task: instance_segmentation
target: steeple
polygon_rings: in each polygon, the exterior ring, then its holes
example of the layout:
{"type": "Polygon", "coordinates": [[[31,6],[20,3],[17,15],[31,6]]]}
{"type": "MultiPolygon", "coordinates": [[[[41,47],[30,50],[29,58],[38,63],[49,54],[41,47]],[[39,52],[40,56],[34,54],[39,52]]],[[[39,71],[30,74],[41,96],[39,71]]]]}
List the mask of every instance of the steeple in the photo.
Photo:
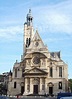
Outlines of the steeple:
{"type": "Polygon", "coordinates": [[[34,32],[33,25],[33,21],[32,23],[33,19],[31,12],[31,9],[29,9],[29,11],[26,17],[26,22],[24,24],[24,36],[23,49],[23,55],[27,54],[26,53],[26,49],[30,46],[31,41],[33,37],[34,32]]]}
{"type": "Polygon", "coordinates": [[[12,73],[10,69],[9,76],[9,82],[13,81],[12,80],[12,73]]]}
{"type": "Polygon", "coordinates": [[[29,13],[27,15],[27,26],[32,26],[33,23],[32,22],[33,18],[31,14],[31,9],[29,9],[29,13]]]}
{"type": "Polygon", "coordinates": [[[12,73],[10,69],[9,76],[12,76],[12,73]]]}

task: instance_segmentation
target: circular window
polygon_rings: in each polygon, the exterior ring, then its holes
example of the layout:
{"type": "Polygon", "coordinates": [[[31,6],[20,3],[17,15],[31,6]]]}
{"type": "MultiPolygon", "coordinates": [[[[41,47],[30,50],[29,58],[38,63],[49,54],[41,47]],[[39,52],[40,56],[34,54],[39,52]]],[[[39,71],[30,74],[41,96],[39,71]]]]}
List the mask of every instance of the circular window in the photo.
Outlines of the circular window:
{"type": "Polygon", "coordinates": [[[40,62],[40,58],[36,56],[36,57],[33,58],[33,63],[35,64],[39,64],[40,62]]]}

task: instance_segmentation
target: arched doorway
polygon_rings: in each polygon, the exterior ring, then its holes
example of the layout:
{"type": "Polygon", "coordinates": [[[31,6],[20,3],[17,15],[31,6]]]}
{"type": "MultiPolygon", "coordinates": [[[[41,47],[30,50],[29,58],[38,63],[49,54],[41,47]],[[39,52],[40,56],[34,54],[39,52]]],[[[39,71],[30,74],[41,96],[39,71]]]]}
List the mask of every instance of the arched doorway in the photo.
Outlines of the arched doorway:
{"type": "Polygon", "coordinates": [[[24,83],[22,81],[21,86],[21,95],[23,95],[24,91],[24,83]]]}
{"type": "Polygon", "coordinates": [[[33,94],[38,94],[38,85],[33,85],[33,94]]]}
{"type": "Polygon", "coordinates": [[[52,82],[49,82],[48,84],[49,90],[49,94],[52,95],[53,93],[53,86],[54,86],[52,82]]]}
{"type": "Polygon", "coordinates": [[[53,86],[50,87],[49,85],[49,94],[52,95],[53,93],[53,86]]]}
{"type": "Polygon", "coordinates": [[[24,91],[24,86],[21,86],[21,95],[23,95],[24,91]]]}
{"type": "Polygon", "coordinates": [[[33,94],[38,94],[39,90],[39,88],[40,78],[36,77],[34,78],[33,79],[33,94]]]}

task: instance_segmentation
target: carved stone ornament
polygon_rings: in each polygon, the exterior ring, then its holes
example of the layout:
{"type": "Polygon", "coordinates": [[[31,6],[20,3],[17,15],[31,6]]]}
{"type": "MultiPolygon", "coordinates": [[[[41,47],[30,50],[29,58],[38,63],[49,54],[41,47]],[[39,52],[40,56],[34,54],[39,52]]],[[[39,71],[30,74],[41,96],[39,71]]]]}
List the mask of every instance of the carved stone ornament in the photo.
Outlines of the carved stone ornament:
{"type": "Polygon", "coordinates": [[[38,42],[35,42],[35,43],[36,48],[39,44],[38,42]]]}

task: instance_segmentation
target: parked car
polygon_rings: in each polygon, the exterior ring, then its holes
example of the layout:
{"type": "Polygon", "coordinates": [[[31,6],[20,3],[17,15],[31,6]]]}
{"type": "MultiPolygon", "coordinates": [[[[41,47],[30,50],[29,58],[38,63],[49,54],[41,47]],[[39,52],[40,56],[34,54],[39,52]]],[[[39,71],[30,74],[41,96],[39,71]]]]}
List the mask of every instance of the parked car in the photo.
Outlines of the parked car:
{"type": "Polygon", "coordinates": [[[72,97],[72,93],[60,93],[62,92],[58,93],[57,98],[58,99],[60,99],[62,97],[72,97]]]}
{"type": "Polygon", "coordinates": [[[0,96],[0,99],[10,99],[8,97],[4,96],[0,96]]]}

